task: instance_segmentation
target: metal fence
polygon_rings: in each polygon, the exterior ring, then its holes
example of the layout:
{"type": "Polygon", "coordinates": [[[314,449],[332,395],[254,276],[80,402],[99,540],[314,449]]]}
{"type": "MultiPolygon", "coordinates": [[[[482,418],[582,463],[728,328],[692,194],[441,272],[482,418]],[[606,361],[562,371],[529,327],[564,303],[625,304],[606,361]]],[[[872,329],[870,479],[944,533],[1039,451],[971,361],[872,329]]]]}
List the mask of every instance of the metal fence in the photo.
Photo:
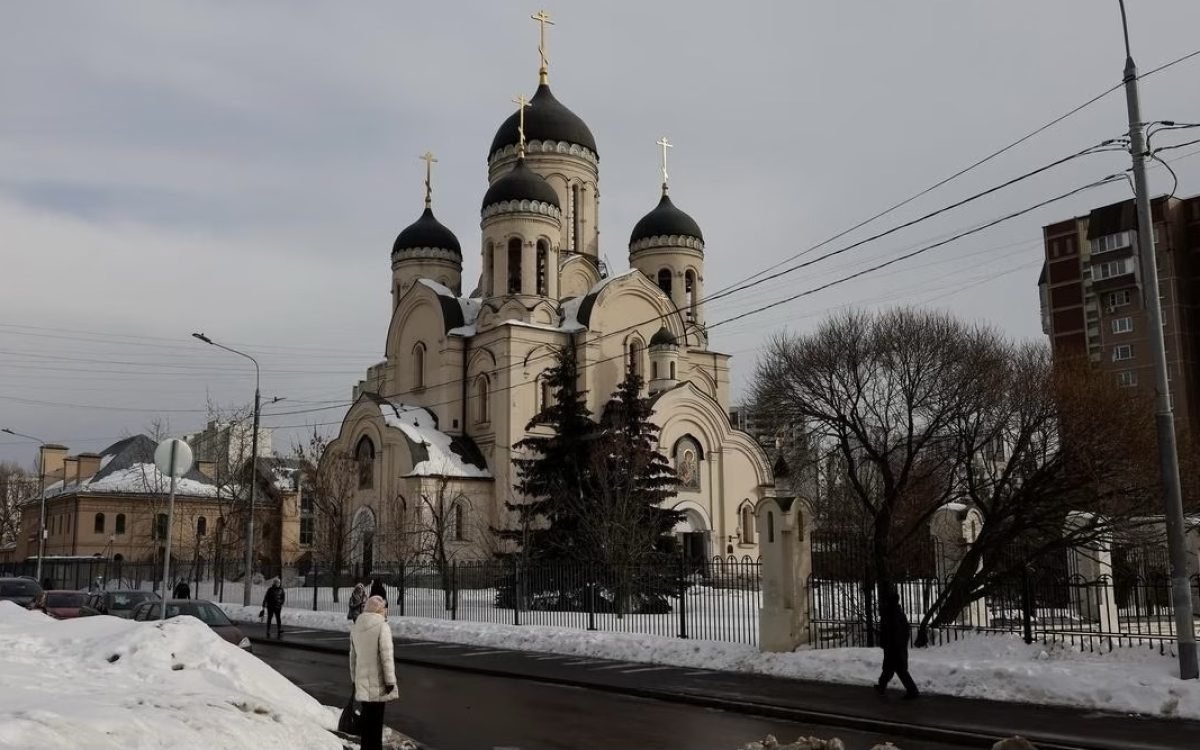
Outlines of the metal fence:
{"type": "MultiPolygon", "coordinates": [[[[443,567],[429,563],[377,563],[371,576],[385,585],[390,615],[526,626],[543,626],[757,644],[759,610],[761,606],[761,564],[757,559],[732,557],[700,561],[678,558],[666,564],[598,567],[581,564],[520,563],[513,561],[452,561],[443,567]]],[[[304,570],[263,566],[253,578],[251,604],[258,607],[272,578],[279,576],[286,590],[286,607],[345,613],[357,576],[314,567],[304,570]]],[[[45,562],[43,576],[60,588],[134,588],[159,591],[162,572],[161,563],[107,563],[101,560],[45,562]]],[[[193,597],[240,604],[244,596],[240,562],[225,563],[172,563],[172,583],[187,580],[193,597]]],[[[0,575],[33,575],[35,562],[0,567],[0,575]]]]}

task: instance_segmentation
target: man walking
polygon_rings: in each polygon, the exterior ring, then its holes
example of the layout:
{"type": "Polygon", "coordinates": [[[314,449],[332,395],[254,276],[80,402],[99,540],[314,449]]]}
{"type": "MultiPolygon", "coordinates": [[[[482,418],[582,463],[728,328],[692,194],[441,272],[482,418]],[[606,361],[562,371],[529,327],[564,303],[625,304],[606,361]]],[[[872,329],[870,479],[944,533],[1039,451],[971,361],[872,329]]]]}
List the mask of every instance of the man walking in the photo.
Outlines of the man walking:
{"type": "Polygon", "coordinates": [[[277,638],[282,638],[282,630],[281,613],[286,601],[286,593],[282,586],[279,578],[275,578],[265,594],[260,614],[260,618],[266,612],[266,635],[269,639],[272,619],[277,623],[277,638]]]}
{"type": "Polygon", "coordinates": [[[893,677],[898,677],[906,690],[905,699],[916,699],[920,694],[908,670],[908,648],[910,636],[910,626],[902,607],[898,593],[893,589],[889,589],[884,594],[881,601],[880,622],[880,644],[883,650],[883,660],[882,673],[875,688],[881,695],[885,692],[893,677]]]}
{"type": "Polygon", "coordinates": [[[184,580],[179,580],[176,585],[173,592],[173,598],[179,600],[185,600],[190,599],[190,585],[184,580]]]}

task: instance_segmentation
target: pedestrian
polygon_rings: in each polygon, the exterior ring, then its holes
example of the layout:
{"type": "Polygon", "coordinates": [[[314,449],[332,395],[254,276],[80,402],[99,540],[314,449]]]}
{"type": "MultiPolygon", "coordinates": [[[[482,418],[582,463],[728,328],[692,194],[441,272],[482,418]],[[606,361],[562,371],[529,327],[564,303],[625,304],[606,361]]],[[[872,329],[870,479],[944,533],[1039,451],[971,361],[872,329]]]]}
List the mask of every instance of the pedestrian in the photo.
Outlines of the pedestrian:
{"type": "Polygon", "coordinates": [[[184,580],[179,580],[173,590],[173,598],[178,600],[180,599],[185,600],[190,599],[190,585],[184,580]]]}
{"type": "Polygon", "coordinates": [[[875,687],[880,694],[884,693],[894,676],[899,678],[906,690],[905,698],[910,700],[919,697],[919,691],[908,670],[908,649],[910,634],[910,626],[902,607],[898,593],[893,589],[888,589],[882,596],[880,616],[880,644],[883,650],[883,663],[881,675],[875,687]]]}
{"type": "Polygon", "coordinates": [[[360,728],[361,750],[381,750],[382,743],[384,708],[386,702],[397,698],[395,669],[392,634],[386,619],[386,603],[381,597],[371,596],[364,605],[364,612],[353,624],[350,640],[350,668],[355,700],[361,705],[360,728]]]}
{"type": "Polygon", "coordinates": [[[377,596],[383,600],[386,606],[388,600],[385,586],[381,580],[377,578],[372,580],[370,591],[370,596],[374,597],[377,596]]]}
{"type": "Polygon", "coordinates": [[[355,622],[362,613],[367,599],[367,592],[362,582],[357,582],[349,599],[348,619],[355,622]]]}
{"type": "Polygon", "coordinates": [[[277,623],[277,638],[282,638],[282,630],[281,613],[286,601],[286,593],[282,586],[279,578],[274,578],[265,595],[259,617],[262,618],[265,611],[266,617],[266,635],[269,639],[272,619],[277,623]]]}

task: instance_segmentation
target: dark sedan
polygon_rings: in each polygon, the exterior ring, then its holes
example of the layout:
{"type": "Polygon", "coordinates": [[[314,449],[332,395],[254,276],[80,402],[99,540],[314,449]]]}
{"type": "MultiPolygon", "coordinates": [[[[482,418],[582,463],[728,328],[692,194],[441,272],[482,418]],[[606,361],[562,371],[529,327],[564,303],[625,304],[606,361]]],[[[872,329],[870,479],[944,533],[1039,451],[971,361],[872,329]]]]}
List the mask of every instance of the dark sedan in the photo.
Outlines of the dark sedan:
{"type": "Polygon", "coordinates": [[[36,581],[22,577],[20,578],[0,578],[0,601],[11,601],[23,607],[28,607],[33,604],[42,593],[42,588],[36,581]]]}
{"type": "Polygon", "coordinates": [[[140,590],[118,590],[98,592],[91,594],[85,605],[103,614],[129,619],[138,605],[148,601],[158,601],[159,597],[155,592],[140,590]]]}
{"type": "MultiPolygon", "coordinates": [[[[251,643],[229,619],[221,608],[210,602],[202,600],[167,600],[166,605],[166,615],[168,619],[182,615],[195,617],[203,622],[225,640],[247,651],[251,651],[251,643]]],[[[143,602],[134,610],[132,619],[139,621],[154,621],[161,618],[160,602],[143,602]]]]}
{"type": "Polygon", "coordinates": [[[45,592],[45,612],[56,619],[70,619],[78,617],[98,615],[99,611],[87,606],[88,592],[67,590],[53,590],[45,592]]]}

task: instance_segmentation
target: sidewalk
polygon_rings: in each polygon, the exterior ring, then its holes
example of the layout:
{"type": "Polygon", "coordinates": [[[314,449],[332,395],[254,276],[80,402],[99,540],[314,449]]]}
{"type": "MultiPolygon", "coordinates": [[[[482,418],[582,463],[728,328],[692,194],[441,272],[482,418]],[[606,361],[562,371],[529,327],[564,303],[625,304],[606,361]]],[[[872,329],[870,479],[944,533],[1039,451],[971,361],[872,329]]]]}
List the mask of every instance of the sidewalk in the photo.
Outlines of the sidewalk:
{"type": "MultiPolygon", "coordinates": [[[[1061,707],[995,702],[929,695],[915,702],[901,701],[899,690],[881,698],[868,688],[850,685],[810,682],[754,675],[451,644],[395,639],[395,656],[398,662],[593,689],[737,712],[887,733],[895,737],[959,743],[965,746],[988,748],[996,739],[1021,734],[1043,750],[1175,750],[1200,747],[1200,722],[1107,714],[1061,707]]],[[[283,639],[270,642],[298,648],[334,653],[348,653],[348,633],[305,628],[285,629],[283,639]]],[[[238,623],[253,640],[262,641],[262,623],[238,623]]]]}

